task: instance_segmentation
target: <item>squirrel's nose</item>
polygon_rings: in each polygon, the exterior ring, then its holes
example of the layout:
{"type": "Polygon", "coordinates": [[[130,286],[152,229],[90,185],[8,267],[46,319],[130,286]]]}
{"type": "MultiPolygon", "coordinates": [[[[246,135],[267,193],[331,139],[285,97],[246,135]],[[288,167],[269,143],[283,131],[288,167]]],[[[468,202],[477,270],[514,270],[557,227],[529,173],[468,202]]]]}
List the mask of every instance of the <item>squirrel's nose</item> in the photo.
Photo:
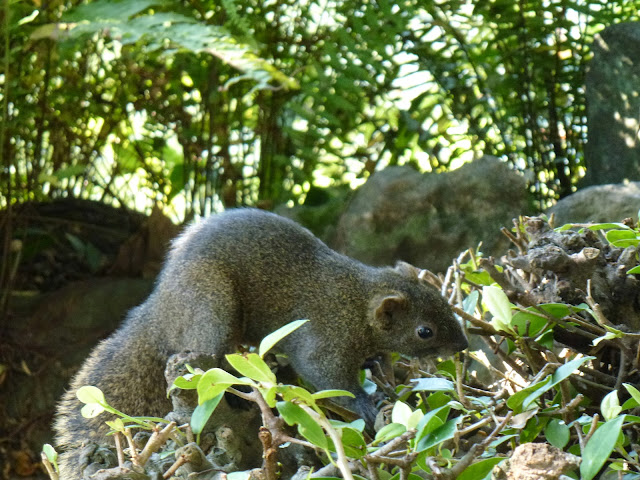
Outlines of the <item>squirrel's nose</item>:
{"type": "Polygon", "coordinates": [[[461,329],[456,335],[456,339],[453,343],[453,350],[454,352],[458,352],[464,350],[468,348],[469,344],[468,340],[462,331],[461,329]]]}

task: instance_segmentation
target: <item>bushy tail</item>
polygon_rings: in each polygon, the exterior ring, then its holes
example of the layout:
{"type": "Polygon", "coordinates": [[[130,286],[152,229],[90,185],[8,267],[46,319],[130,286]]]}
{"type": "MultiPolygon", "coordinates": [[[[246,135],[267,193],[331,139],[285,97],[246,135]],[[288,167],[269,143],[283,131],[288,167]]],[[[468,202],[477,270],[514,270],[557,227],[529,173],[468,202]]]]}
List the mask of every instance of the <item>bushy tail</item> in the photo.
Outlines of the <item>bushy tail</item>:
{"type": "Polygon", "coordinates": [[[82,452],[82,448],[74,448],[59,455],[58,463],[60,469],[59,480],[83,480],[83,472],[87,465],[84,464],[82,452]]]}

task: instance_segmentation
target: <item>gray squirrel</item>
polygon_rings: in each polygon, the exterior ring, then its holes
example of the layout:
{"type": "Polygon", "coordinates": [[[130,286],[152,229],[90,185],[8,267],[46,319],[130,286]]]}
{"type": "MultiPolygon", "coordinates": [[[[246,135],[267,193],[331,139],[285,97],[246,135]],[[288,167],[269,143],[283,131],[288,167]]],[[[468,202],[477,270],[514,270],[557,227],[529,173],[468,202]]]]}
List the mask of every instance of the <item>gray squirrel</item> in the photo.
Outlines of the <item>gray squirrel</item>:
{"type": "Polygon", "coordinates": [[[133,416],[164,416],[171,410],[171,402],[167,399],[164,371],[168,356],[181,351],[205,352],[219,356],[236,351],[238,345],[259,343],[263,337],[293,320],[306,319],[311,320],[277,344],[299,376],[318,389],[345,389],[356,395],[345,404],[363,417],[370,427],[375,421],[377,410],[359,383],[359,371],[367,359],[382,353],[397,352],[415,357],[449,355],[466,348],[468,343],[459,323],[437,289],[418,276],[419,269],[400,261],[396,267],[374,268],[333,251],[306,229],[286,218],[264,211],[246,208],[227,211],[192,225],[175,240],[154,290],[145,302],[130,311],[119,329],[96,347],[73,380],[58,407],[55,425],[58,446],[63,450],[59,463],[61,480],[82,479],[81,445],[86,442],[109,443],[104,415],[89,420],[81,416],[81,404],[75,394],[82,385],[94,385],[102,390],[112,407],[133,416]]]}

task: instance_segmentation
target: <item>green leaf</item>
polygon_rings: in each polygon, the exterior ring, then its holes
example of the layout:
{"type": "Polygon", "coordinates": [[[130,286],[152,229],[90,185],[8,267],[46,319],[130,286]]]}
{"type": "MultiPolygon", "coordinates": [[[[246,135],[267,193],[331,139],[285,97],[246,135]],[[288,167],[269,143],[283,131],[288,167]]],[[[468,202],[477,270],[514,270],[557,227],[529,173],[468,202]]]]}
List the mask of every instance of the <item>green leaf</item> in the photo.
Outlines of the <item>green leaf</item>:
{"type": "Polygon", "coordinates": [[[424,437],[443,425],[450,412],[451,408],[448,404],[443,406],[433,409],[426,413],[419,422],[417,426],[416,441],[419,442],[424,437]]]}
{"type": "Polygon", "coordinates": [[[266,353],[277,343],[282,339],[309,321],[310,320],[298,320],[291,322],[268,335],[262,340],[259,346],[258,352],[259,356],[263,358],[266,353]]]}
{"type": "Polygon", "coordinates": [[[404,425],[407,429],[407,423],[413,412],[409,406],[403,402],[397,400],[394,405],[392,410],[391,421],[393,423],[398,423],[404,425]]]}
{"type": "Polygon", "coordinates": [[[97,403],[88,403],[83,406],[81,410],[81,415],[85,418],[92,418],[96,417],[105,411],[104,407],[97,403]]]}
{"type": "Polygon", "coordinates": [[[605,340],[610,340],[616,338],[622,338],[624,335],[624,333],[619,331],[617,332],[611,331],[607,331],[603,336],[593,339],[592,342],[593,345],[596,346],[601,342],[605,340]]]}
{"type": "Polygon", "coordinates": [[[252,379],[253,380],[260,382],[273,384],[277,382],[276,377],[265,362],[262,357],[254,353],[249,353],[246,357],[239,354],[234,354],[226,355],[227,361],[242,375],[252,379]]]}
{"type": "MultiPolygon", "coordinates": [[[[472,315],[476,312],[475,311],[479,297],[479,293],[478,290],[473,290],[463,301],[463,309],[467,314],[472,315]]],[[[491,282],[487,285],[489,285],[493,282],[491,282]]]]}
{"type": "Polygon", "coordinates": [[[310,406],[315,406],[315,398],[310,392],[305,389],[301,387],[289,385],[282,386],[278,386],[277,390],[285,401],[289,401],[300,400],[304,403],[310,406]]]}
{"type": "Polygon", "coordinates": [[[200,405],[212,399],[227,390],[230,386],[238,384],[256,386],[251,380],[245,379],[240,379],[219,368],[213,368],[204,373],[199,381],[197,389],[198,395],[198,401],[200,405]]]}
{"type": "Polygon", "coordinates": [[[412,391],[429,391],[433,392],[440,391],[455,391],[455,386],[453,382],[444,378],[434,377],[432,378],[426,378],[412,379],[411,381],[413,385],[412,391]]]}
{"type": "Polygon", "coordinates": [[[595,357],[581,357],[573,360],[559,367],[555,372],[538,383],[530,386],[514,394],[507,400],[507,404],[515,413],[519,413],[527,409],[536,399],[573,373],[584,363],[595,357]]]}
{"type": "Polygon", "coordinates": [[[406,431],[406,427],[404,425],[396,423],[391,423],[386,425],[376,433],[375,439],[375,443],[377,444],[386,442],[402,434],[406,431]]]}
{"type": "Polygon", "coordinates": [[[511,309],[511,304],[503,290],[501,288],[493,286],[483,286],[483,301],[487,308],[493,316],[491,323],[496,329],[508,332],[512,332],[511,323],[512,318],[511,309]]]}
{"type": "Polygon", "coordinates": [[[505,460],[504,458],[499,457],[495,457],[477,461],[479,462],[474,463],[461,472],[456,478],[456,480],[478,480],[483,479],[489,475],[497,464],[505,460]]]}
{"type": "Polygon", "coordinates": [[[606,422],[599,427],[587,443],[582,454],[582,461],[580,465],[581,480],[591,480],[595,477],[606,461],[613,450],[619,437],[625,416],[623,415],[606,422]]]}
{"type": "Polygon", "coordinates": [[[442,443],[447,440],[453,438],[457,429],[457,425],[461,420],[462,417],[457,417],[449,420],[435,430],[431,433],[421,438],[416,447],[416,451],[420,452],[431,448],[442,443]]]}
{"type": "Polygon", "coordinates": [[[630,230],[611,230],[606,233],[606,238],[612,245],[616,247],[625,248],[629,246],[637,246],[640,241],[635,231],[630,230]]]}
{"type": "Polygon", "coordinates": [[[604,418],[607,421],[617,417],[622,409],[619,403],[618,395],[616,389],[606,395],[601,402],[601,411],[604,418]]]}
{"type": "Polygon", "coordinates": [[[330,390],[323,390],[316,392],[311,396],[315,400],[340,396],[346,396],[351,398],[355,398],[355,395],[353,393],[346,390],[332,389],[330,390]]]}
{"type": "Polygon", "coordinates": [[[195,375],[190,373],[183,376],[180,376],[175,379],[171,388],[179,388],[185,390],[197,389],[197,386],[202,376],[203,375],[195,375]]]}
{"type": "Polygon", "coordinates": [[[119,418],[114,419],[116,420],[110,421],[109,421],[104,422],[113,430],[117,432],[124,432],[125,428],[124,422],[119,418]]]}
{"type": "Polygon", "coordinates": [[[196,406],[192,414],[190,423],[193,433],[197,435],[202,432],[208,421],[223,397],[225,393],[221,393],[215,397],[208,400],[196,406]]]}
{"type": "Polygon", "coordinates": [[[640,265],[634,267],[627,271],[627,274],[640,274],[640,265]]]}
{"type": "Polygon", "coordinates": [[[42,450],[45,455],[47,459],[53,466],[55,471],[58,472],[59,470],[57,462],[58,458],[58,454],[56,450],[49,444],[47,443],[43,445],[43,450],[42,450]]]}
{"type": "Polygon", "coordinates": [[[569,305],[559,303],[549,303],[545,304],[541,304],[536,307],[529,307],[524,311],[520,311],[514,314],[511,324],[516,327],[520,335],[526,334],[528,324],[529,330],[528,335],[534,337],[542,333],[542,329],[549,321],[542,316],[539,310],[542,310],[553,317],[561,319],[573,313],[569,305]]]}
{"type": "Polygon", "coordinates": [[[558,448],[562,449],[566,446],[569,441],[570,437],[570,427],[566,425],[563,421],[553,418],[555,419],[551,419],[545,428],[545,436],[547,440],[552,445],[558,448]]]}
{"type": "Polygon", "coordinates": [[[277,409],[288,425],[297,425],[299,433],[312,443],[317,446],[326,450],[329,446],[326,437],[322,428],[302,407],[291,402],[285,401],[281,401],[276,404],[277,409]]]}
{"type": "MultiPolygon", "coordinates": [[[[367,445],[361,432],[351,428],[346,427],[340,429],[341,435],[341,439],[345,453],[348,457],[357,459],[363,457],[367,452],[367,445]]],[[[335,447],[329,438],[329,450],[335,452],[335,447]]]]}
{"type": "Polygon", "coordinates": [[[626,225],[622,223],[597,223],[586,227],[590,230],[597,231],[597,230],[620,229],[628,229],[630,228],[626,225]]]}
{"type": "Polygon", "coordinates": [[[162,0],[121,0],[117,1],[111,0],[97,0],[87,4],[82,4],[74,8],[67,13],[63,15],[64,21],[74,22],[85,21],[91,22],[101,20],[116,20],[127,19],[141,12],[154,5],[159,5],[167,3],[162,0]]]}
{"type": "Polygon", "coordinates": [[[265,391],[261,390],[260,392],[263,396],[265,400],[265,401],[270,408],[275,408],[277,399],[276,398],[276,394],[278,390],[279,386],[275,385],[265,391]]]}
{"type": "Polygon", "coordinates": [[[98,388],[94,386],[83,386],[78,389],[76,393],[77,398],[83,403],[88,404],[106,404],[106,400],[102,391],[98,388]]]}
{"type": "Polygon", "coordinates": [[[634,400],[640,405],[640,392],[637,388],[632,385],[627,383],[623,383],[623,385],[634,400]]]}

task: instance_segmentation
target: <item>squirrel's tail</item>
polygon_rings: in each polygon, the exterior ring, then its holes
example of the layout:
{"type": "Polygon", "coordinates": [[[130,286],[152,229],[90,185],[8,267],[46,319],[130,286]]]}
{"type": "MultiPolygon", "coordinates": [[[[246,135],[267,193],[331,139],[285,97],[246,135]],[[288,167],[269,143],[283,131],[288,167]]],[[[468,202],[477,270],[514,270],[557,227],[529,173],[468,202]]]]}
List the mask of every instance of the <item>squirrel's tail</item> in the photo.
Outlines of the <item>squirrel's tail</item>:
{"type": "Polygon", "coordinates": [[[82,448],[77,447],[65,452],[61,453],[58,460],[59,468],[60,469],[59,476],[59,480],[83,480],[83,472],[85,467],[82,463],[82,448]]]}

